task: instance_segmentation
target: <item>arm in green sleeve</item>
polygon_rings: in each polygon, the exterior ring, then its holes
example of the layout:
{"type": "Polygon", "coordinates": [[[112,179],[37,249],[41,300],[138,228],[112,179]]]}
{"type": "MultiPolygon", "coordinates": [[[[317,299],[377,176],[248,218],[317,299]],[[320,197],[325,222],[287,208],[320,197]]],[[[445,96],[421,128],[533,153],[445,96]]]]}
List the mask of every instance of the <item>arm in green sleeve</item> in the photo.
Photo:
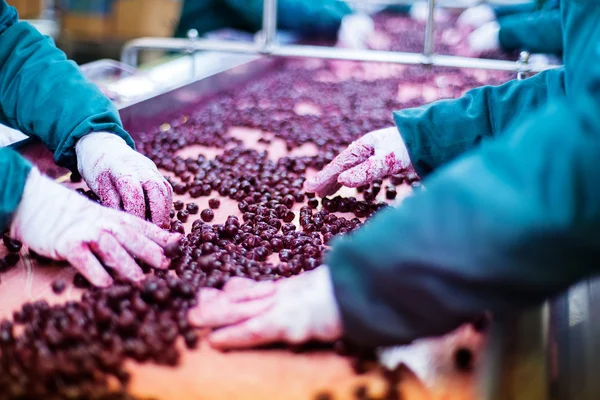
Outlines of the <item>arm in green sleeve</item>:
{"type": "MultiPolygon", "coordinates": [[[[308,36],[330,35],[335,36],[341,24],[342,18],[346,15],[351,13],[351,9],[344,3],[333,0],[282,0],[278,2],[277,12],[278,16],[278,29],[290,30],[303,35],[308,36]]],[[[257,30],[261,28],[262,24],[262,12],[263,0],[226,0],[227,4],[244,18],[257,30]]]]}
{"type": "Polygon", "coordinates": [[[352,340],[367,345],[407,344],[416,338],[444,334],[485,311],[502,312],[535,304],[565,289],[571,284],[600,270],[597,261],[600,255],[600,170],[597,165],[600,155],[600,130],[587,128],[567,101],[556,100],[542,111],[534,113],[496,140],[487,142],[434,174],[425,183],[426,189],[409,198],[398,208],[384,211],[349,238],[335,242],[326,263],[330,267],[337,300],[341,311],[345,332],[352,340]]]}
{"type": "Polygon", "coordinates": [[[504,51],[511,51],[520,49],[535,53],[544,53],[561,54],[563,47],[563,42],[560,9],[545,11],[540,11],[529,14],[524,14],[505,17],[499,20],[500,27],[499,36],[500,45],[504,51]]]}
{"type": "MultiPolygon", "coordinates": [[[[115,133],[126,140],[129,145],[133,147],[133,142],[130,136],[123,130],[119,116],[115,108],[96,86],[87,81],[73,62],[67,60],[63,52],[56,48],[51,39],[43,36],[32,26],[24,22],[16,23],[16,16],[3,26],[0,23],[0,122],[19,130],[27,135],[37,137],[53,152],[56,162],[72,169],[76,168],[75,143],[79,138],[93,131],[103,131],[115,133]]],[[[2,15],[8,15],[10,9],[3,0],[0,0],[0,9],[6,12],[2,15]]]]}
{"type": "Polygon", "coordinates": [[[378,345],[409,342],[419,337],[444,333],[483,311],[501,312],[535,304],[558,293],[578,281],[599,272],[600,242],[600,171],[597,165],[600,158],[600,117],[597,112],[600,102],[600,72],[588,67],[599,63],[600,5],[598,1],[571,0],[564,3],[565,50],[568,50],[565,65],[565,94],[554,99],[547,105],[518,121],[502,135],[481,145],[479,149],[464,155],[431,176],[426,182],[427,189],[406,200],[400,208],[384,211],[351,237],[334,243],[328,261],[346,332],[350,338],[365,344],[378,345]]]}
{"type": "Polygon", "coordinates": [[[564,94],[563,69],[548,70],[526,80],[519,81],[515,80],[496,87],[486,86],[469,91],[463,97],[453,100],[443,100],[419,107],[395,112],[394,119],[408,148],[411,160],[418,174],[423,178],[437,168],[479,145],[483,139],[492,138],[503,132],[513,122],[522,119],[533,110],[545,105],[553,98],[564,94]]]}
{"type": "Polygon", "coordinates": [[[0,232],[4,232],[8,227],[13,214],[20,202],[27,177],[31,168],[31,164],[22,157],[15,151],[9,148],[0,148],[0,232]]]}

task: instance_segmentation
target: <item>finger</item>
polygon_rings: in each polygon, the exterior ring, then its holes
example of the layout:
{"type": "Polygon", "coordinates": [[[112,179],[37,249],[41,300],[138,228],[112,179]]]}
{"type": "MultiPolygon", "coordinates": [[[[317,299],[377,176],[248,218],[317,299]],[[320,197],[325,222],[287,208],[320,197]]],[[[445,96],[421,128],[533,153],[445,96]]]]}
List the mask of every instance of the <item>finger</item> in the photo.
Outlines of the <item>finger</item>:
{"type": "Polygon", "coordinates": [[[170,210],[170,206],[172,202],[172,198],[170,198],[165,186],[156,181],[148,181],[141,184],[144,190],[149,204],[151,219],[155,224],[161,227],[166,228],[170,226],[170,218],[169,214],[170,210]]]}
{"type": "Polygon", "coordinates": [[[169,267],[169,261],[166,257],[162,248],[156,243],[142,233],[132,228],[125,226],[120,226],[110,231],[117,240],[129,253],[131,255],[140,259],[144,262],[153,267],[163,269],[169,267]]]}
{"type": "Polygon", "coordinates": [[[238,278],[233,278],[225,284],[224,290],[230,302],[241,302],[255,300],[276,294],[276,284],[270,281],[256,282],[248,279],[238,278]],[[235,279],[235,281],[230,284],[230,281],[235,279]]]}
{"type": "Polygon", "coordinates": [[[220,329],[211,334],[208,339],[212,347],[223,349],[234,349],[254,347],[284,340],[281,330],[274,326],[268,318],[260,316],[233,326],[220,329]]]}
{"type": "Polygon", "coordinates": [[[306,181],[305,186],[306,191],[311,192],[320,192],[325,187],[329,185],[336,180],[339,174],[363,162],[372,156],[374,151],[371,145],[359,140],[353,143],[346,149],[336,157],[320,172],[312,178],[306,181]]]}
{"type": "Polygon", "coordinates": [[[239,323],[253,317],[255,317],[269,310],[275,303],[275,296],[273,296],[257,300],[239,303],[232,303],[227,299],[225,294],[221,293],[222,296],[216,296],[208,300],[201,297],[198,306],[190,312],[189,317],[192,324],[198,327],[208,327],[215,328],[239,323]]]}
{"type": "Polygon", "coordinates": [[[384,178],[386,176],[402,169],[401,164],[396,159],[395,154],[391,153],[383,157],[371,157],[365,162],[340,174],[338,178],[338,182],[345,186],[352,187],[358,187],[372,182],[375,180],[384,178]]]}
{"type": "Polygon", "coordinates": [[[110,178],[109,174],[101,174],[98,178],[97,184],[96,193],[101,200],[103,205],[107,207],[119,210],[121,207],[121,198],[116,188],[110,178]]]}
{"type": "Polygon", "coordinates": [[[82,243],[70,249],[65,257],[65,259],[87,279],[93,286],[106,287],[111,285],[113,281],[108,273],[94,255],[88,245],[82,243]]]}
{"type": "Polygon", "coordinates": [[[119,218],[124,222],[163,248],[170,246],[177,242],[181,239],[181,235],[176,233],[171,233],[163,229],[152,223],[139,218],[134,217],[130,215],[119,215],[119,218]]]}
{"type": "Polygon", "coordinates": [[[135,261],[111,234],[105,232],[101,232],[99,239],[96,243],[91,243],[90,247],[99,258],[103,261],[105,265],[112,268],[126,278],[136,281],[143,279],[144,273],[135,261]]]}
{"type": "Polygon", "coordinates": [[[333,181],[332,181],[315,193],[319,196],[323,198],[334,194],[340,189],[342,188],[342,185],[337,180],[333,181]]]}
{"type": "Polygon", "coordinates": [[[129,176],[122,176],[115,181],[115,185],[120,195],[124,210],[128,213],[136,216],[145,220],[146,211],[146,207],[144,194],[141,183],[129,176]]]}

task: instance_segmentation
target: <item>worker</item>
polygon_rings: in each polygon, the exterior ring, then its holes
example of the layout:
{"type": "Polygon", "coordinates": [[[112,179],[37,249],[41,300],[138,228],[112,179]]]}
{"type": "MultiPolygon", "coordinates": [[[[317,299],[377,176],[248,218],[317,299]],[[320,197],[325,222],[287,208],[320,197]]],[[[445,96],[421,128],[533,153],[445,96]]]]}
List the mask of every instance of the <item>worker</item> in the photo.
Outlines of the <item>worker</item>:
{"type": "Polygon", "coordinates": [[[0,123],[39,140],[53,152],[56,163],[79,172],[88,185],[110,209],[93,202],[49,179],[12,149],[5,147],[0,149],[0,230],[9,229],[11,237],[19,240],[40,255],[69,262],[92,283],[99,286],[111,285],[112,279],[101,263],[130,279],[140,280],[143,274],[134,257],[156,268],[166,268],[169,263],[162,250],[180,238],[161,229],[169,225],[169,211],[172,203],[172,189],[158,171],[154,163],[134,150],[133,140],[124,130],[116,110],[109,100],[93,85],[85,80],[74,63],[66,59],[65,55],[28,23],[18,21],[17,11],[4,0],[0,0],[0,123]],[[146,214],[155,224],[145,221],[146,214]],[[122,207],[128,214],[115,210],[122,207]]]}
{"type": "Polygon", "coordinates": [[[465,10],[457,20],[458,26],[470,26],[477,29],[468,36],[469,47],[476,52],[486,52],[500,49],[506,51],[525,50],[531,53],[539,53],[557,55],[562,54],[562,38],[560,5],[559,0],[547,0],[542,2],[494,7],[486,4],[482,4],[465,10]]]}
{"type": "Polygon", "coordinates": [[[323,266],[295,277],[274,282],[254,282],[235,277],[220,291],[208,290],[201,292],[199,306],[190,313],[194,325],[218,328],[208,337],[214,347],[237,348],[279,341],[297,343],[312,339],[329,341],[344,336],[350,341],[367,346],[405,345],[418,338],[444,334],[488,310],[496,315],[539,304],[579,281],[598,273],[600,238],[600,103],[600,69],[591,67],[600,63],[600,8],[597,0],[566,0],[560,5],[564,38],[564,67],[547,71],[525,80],[515,80],[496,87],[487,86],[470,90],[464,96],[394,113],[396,127],[367,134],[349,147],[306,184],[306,189],[327,196],[337,182],[352,188],[413,167],[423,180],[424,188],[410,195],[400,206],[384,209],[358,230],[334,241],[323,266]]]}
{"type": "MultiPolygon", "coordinates": [[[[257,32],[262,28],[263,8],[263,0],[187,0],[183,2],[182,14],[176,32],[176,37],[187,37],[188,30],[195,29],[201,34],[227,27],[244,31],[257,32]]],[[[333,0],[279,0],[277,3],[278,29],[291,31],[306,37],[328,37],[335,38],[344,16],[351,14],[351,8],[341,1],[333,0]]]]}

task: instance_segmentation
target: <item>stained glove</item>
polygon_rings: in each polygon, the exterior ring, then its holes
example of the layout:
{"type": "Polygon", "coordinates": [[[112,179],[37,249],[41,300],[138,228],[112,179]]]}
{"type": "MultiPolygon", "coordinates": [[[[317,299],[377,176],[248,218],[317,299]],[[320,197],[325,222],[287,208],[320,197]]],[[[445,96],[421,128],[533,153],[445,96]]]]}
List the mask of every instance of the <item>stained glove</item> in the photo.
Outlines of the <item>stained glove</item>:
{"type": "Polygon", "coordinates": [[[343,17],[338,33],[338,47],[356,49],[363,49],[367,48],[367,42],[369,38],[375,30],[374,22],[369,15],[361,13],[351,14],[343,17]]]}
{"type": "Polygon", "coordinates": [[[255,282],[247,279],[233,278],[226,284],[223,291],[203,289],[200,294],[199,304],[190,314],[190,320],[196,326],[201,327],[222,328],[213,332],[209,337],[211,345],[217,348],[240,348],[253,347],[270,343],[283,342],[297,344],[312,340],[317,340],[326,342],[338,339],[343,334],[340,315],[335,299],[328,269],[325,265],[304,274],[274,282],[255,282]]]}
{"type": "Polygon", "coordinates": [[[113,281],[100,262],[126,277],[136,281],[143,277],[143,272],[133,259],[136,257],[154,268],[168,268],[169,262],[162,250],[180,240],[180,235],[168,233],[155,225],[128,214],[101,206],[43,176],[37,169],[33,168],[29,174],[21,199],[10,226],[10,236],[21,241],[38,254],[57,260],[65,260],[70,263],[93,284],[99,286],[109,286],[113,281]]]}
{"type": "Polygon", "coordinates": [[[486,4],[483,4],[475,7],[469,8],[462,13],[457,20],[457,25],[462,26],[469,26],[475,28],[477,28],[488,22],[494,21],[496,20],[496,16],[492,7],[486,4]]]}
{"type": "Polygon", "coordinates": [[[399,172],[412,170],[411,162],[404,142],[396,127],[392,127],[371,132],[351,144],[320,172],[305,183],[305,191],[313,192],[323,197],[334,193],[343,185],[349,187],[358,187],[399,172]]]}
{"type": "Polygon", "coordinates": [[[86,135],[76,143],[76,152],[79,172],[88,185],[100,198],[105,206],[117,209],[123,209],[127,212],[141,218],[145,218],[148,213],[154,223],[166,229],[170,224],[169,212],[172,202],[172,188],[159,172],[153,162],[128,146],[123,139],[115,135],[108,133],[99,132],[86,135]]]}
{"type": "Polygon", "coordinates": [[[476,52],[482,52],[496,50],[500,49],[499,34],[500,27],[497,21],[493,21],[484,24],[469,35],[468,40],[470,49],[476,52]]]}

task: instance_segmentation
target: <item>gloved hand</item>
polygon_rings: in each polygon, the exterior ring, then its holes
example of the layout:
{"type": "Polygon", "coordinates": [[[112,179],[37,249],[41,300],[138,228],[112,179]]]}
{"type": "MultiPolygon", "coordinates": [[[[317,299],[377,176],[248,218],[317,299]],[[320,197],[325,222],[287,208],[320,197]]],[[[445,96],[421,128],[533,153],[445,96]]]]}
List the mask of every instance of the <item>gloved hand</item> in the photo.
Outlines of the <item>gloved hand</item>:
{"type": "Polygon", "coordinates": [[[334,193],[343,185],[350,187],[358,187],[399,172],[412,170],[411,162],[404,142],[396,127],[392,127],[371,132],[351,144],[320,172],[305,183],[305,191],[317,193],[321,198],[334,193]]]}
{"type": "Polygon", "coordinates": [[[20,203],[13,217],[10,227],[10,236],[21,241],[38,254],[57,260],[65,260],[69,262],[93,284],[99,286],[109,286],[113,281],[100,262],[134,281],[143,278],[143,273],[132,257],[136,257],[155,268],[168,268],[169,262],[164,254],[163,249],[174,244],[180,239],[180,235],[168,233],[155,225],[128,214],[106,208],[54,182],[41,174],[37,168],[33,168],[27,179],[20,203]]]}
{"type": "Polygon", "coordinates": [[[222,328],[213,332],[209,337],[211,345],[218,348],[243,348],[278,342],[297,344],[311,340],[330,341],[338,339],[343,333],[339,311],[335,299],[328,269],[325,265],[301,275],[274,282],[255,282],[247,279],[233,278],[227,283],[222,291],[202,289],[200,293],[199,304],[190,314],[192,324],[199,327],[222,328]]]}
{"type": "MultiPolygon", "coordinates": [[[[426,22],[428,18],[429,12],[429,7],[428,2],[424,1],[417,1],[411,6],[409,11],[409,15],[413,20],[421,22],[426,22]]],[[[439,8],[434,8],[434,21],[442,21],[448,18],[450,16],[446,10],[439,8]]]]}
{"type": "Polygon", "coordinates": [[[484,24],[469,35],[468,40],[470,49],[475,52],[482,52],[500,49],[499,34],[500,27],[497,21],[493,21],[484,24]]]}
{"type": "Polygon", "coordinates": [[[369,15],[361,13],[351,14],[343,17],[338,33],[338,47],[354,49],[363,49],[367,48],[367,42],[369,38],[375,30],[374,22],[369,15]]]}
{"type": "Polygon", "coordinates": [[[488,22],[495,21],[496,17],[495,13],[492,7],[486,4],[481,5],[469,8],[462,13],[457,20],[457,25],[462,26],[469,26],[475,28],[477,28],[488,22]]]}
{"type": "Polygon", "coordinates": [[[76,145],[76,150],[79,172],[88,185],[100,198],[105,206],[117,209],[123,209],[127,212],[143,219],[148,211],[152,221],[158,225],[165,228],[169,227],[170,222],[169,213],[172,203],[172,188],[159,172],[153,162],[128,146],[123,139],[113,134],[100,132],[89,134],[79,139],[76,145]],[[145,209],[148,203],[149,210],[145,209]]]}

